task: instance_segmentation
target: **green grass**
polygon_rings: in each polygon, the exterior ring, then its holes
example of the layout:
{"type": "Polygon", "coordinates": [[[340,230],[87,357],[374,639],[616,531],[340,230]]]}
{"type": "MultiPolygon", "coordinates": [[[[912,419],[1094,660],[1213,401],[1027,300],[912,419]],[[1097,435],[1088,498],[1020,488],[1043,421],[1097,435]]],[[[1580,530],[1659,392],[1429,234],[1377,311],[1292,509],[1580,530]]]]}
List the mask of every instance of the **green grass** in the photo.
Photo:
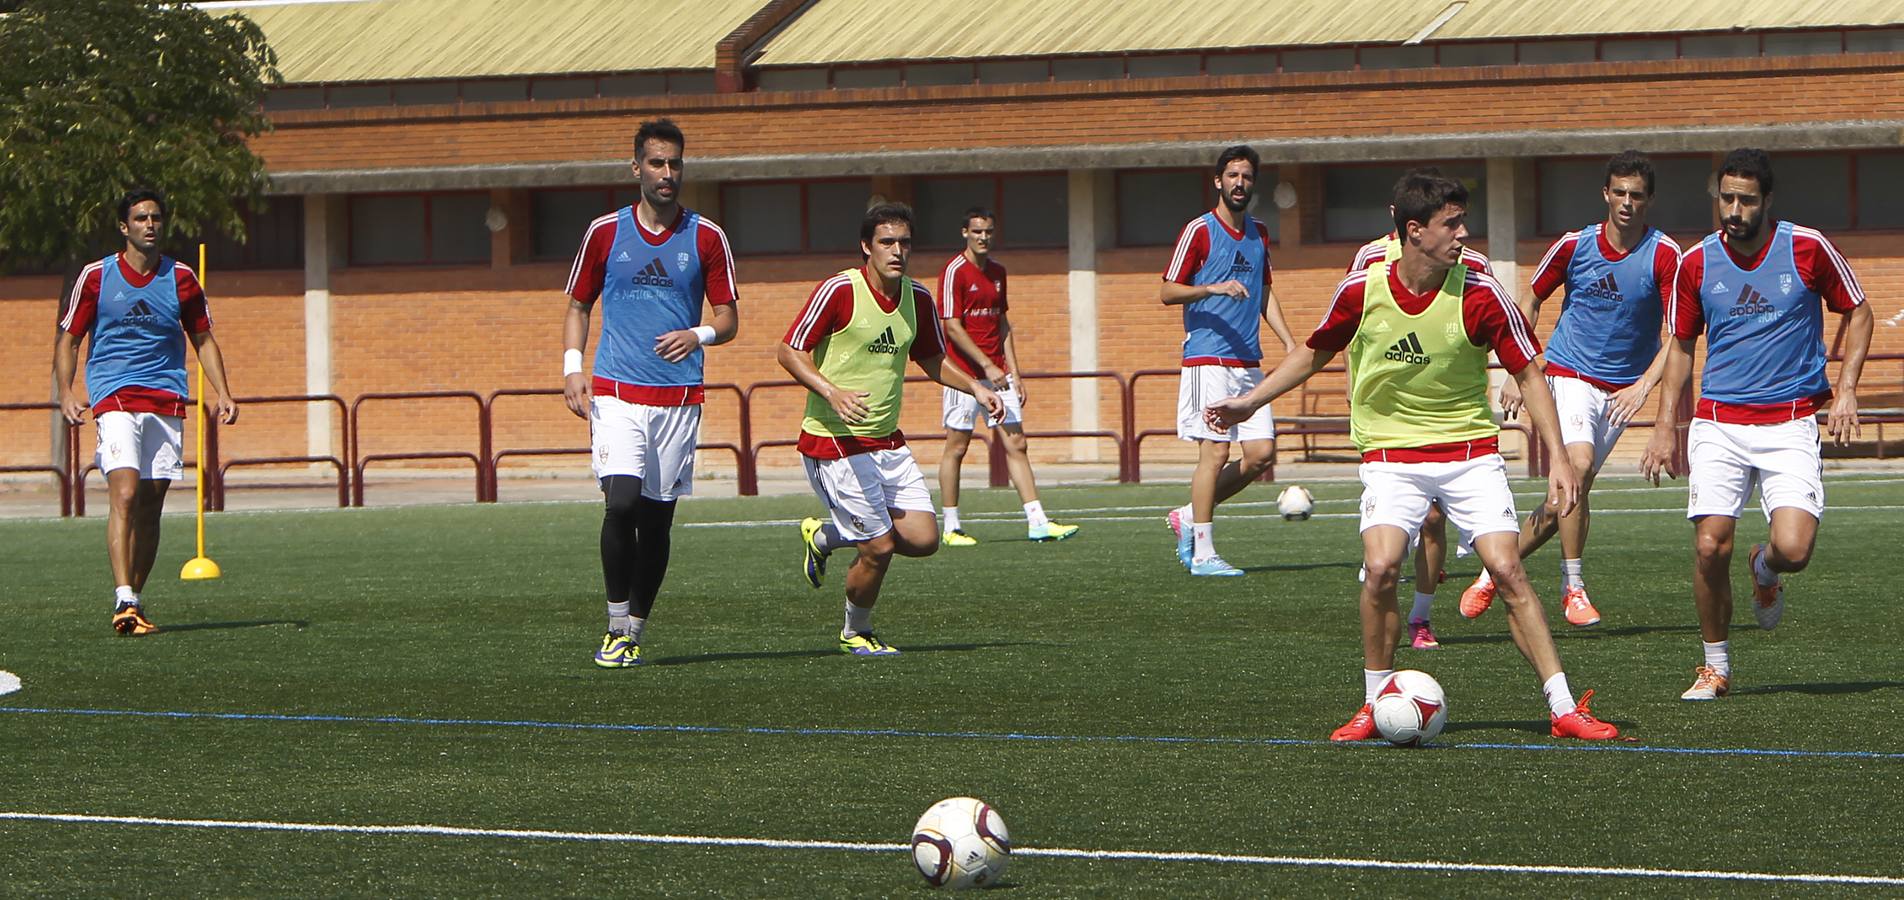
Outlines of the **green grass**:
{"type": "MultiPolygon", "coordinates": [[[[1605,623],[1582,633],[1552,617],[1571,682],[1644,747],[1879,752],[1880,758],[1553,751],[1537,683],[1509,642],[1500,611],[1468,623],[1453,608],[1476,563],[1458,559],[1436,609],[1442,652],[1399,651],[1399,665],[1430,670],[1448,690],[1453,713],[1440,747],[1414,751],[1320,743],[1360,701],[1353,484],[1315,484],[1321,518],[1293,525],[1269,517],[1273,490],[1254,488],[1219,521],[1218,546],[1249,578],[1193,581],[1176,564],[1159,514],[1183,486],[1048,489],[1045,504],[1086,530],[1063,544],[1027,544],[1009,492],[971,492],[963,507],[982,546],[895,562],[876,623],[903,656],[872,661],[836,655],[844,556],[820,593],[799,581],[793,527],[678,527],[672,569],[636,671],[599,671],[587,662],[602,629],[596,506],[555,504],[220,515],[209,526],[222,581],[184,585],[171,577],[191,551],[189,519],[171,518],[148,609],[169,632],[137,641],[112,635],[101,521],[0,522],[0,665],[26,683],[0,707],[458,720],[432,724],[0,712],[0,812],[668,834],[893,843],[935,799],[971,793],[997,805],[1021,846],[1469,862],[1902,876],[1904,769],[1904,627],[1888,558],[1904,541],[1904,481],[1868,476],[1836,480],[1813,569],[1792,580],[1785,624],[1762,634],[1742,602],[1734,635],[1737,695],[1712,705],[1677,701],[1699,659],[1683,489],[1640,490],[1631,478],[1602,481],[1587,574],[1605,623]],[[483,724],[517,722],[714,727],[714,732],[592,730],[483,724]],[[786,733],[807,728],[977,732],[969,737],[786,733]],[[1006,736],[1241,738],[1237,741],[1009,740],[1006,736]]],[[[346,895],[649,894],[747,896],[886,896],[926,890],[901,853],[589,843],[492,837],[356,835],[0,820],[0,895],[346,895]]],[[[1566,875],[1422,872],[1017,857],[1008,896],[1245,896],[1347,893],[1696,895],[1843,893],[1847,888],[1566,875]]],[[[686,502],[682,524],[796,519],[816,504],[796,497],[686,502]]],[[[1528,563],[1552,609],[1557,547],[1528,563]]],[[[1740,551],[1765,531],[1752,509],[1740,528],[1740,551]]]]}

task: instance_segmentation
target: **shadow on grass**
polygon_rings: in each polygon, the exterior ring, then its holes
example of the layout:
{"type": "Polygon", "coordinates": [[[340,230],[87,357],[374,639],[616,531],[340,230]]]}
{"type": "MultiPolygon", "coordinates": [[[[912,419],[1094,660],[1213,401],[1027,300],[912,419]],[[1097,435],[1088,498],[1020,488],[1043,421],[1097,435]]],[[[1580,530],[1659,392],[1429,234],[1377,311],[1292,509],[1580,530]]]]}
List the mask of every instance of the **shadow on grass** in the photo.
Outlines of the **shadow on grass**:
{"type": "MultiPolygon", "coordinates": [[[[1695,624],[1665,626],[1628,626],[1606,629],[1595,628],[1577,629],[1569,627],[1553,629],[1552,633],[1559,639],[1578,639],[1593,640],[1644,635],[1655,633],[1697,633],[1700,627],[1695,624]]],[[[1440,644],[1473,644],[1512,643],[1511,635],[1502,632],[1482,635],[1436,635],[1440,644]]]]}
{"type": "Polygon", "coordinates": [[[291,626],[300,631],[310,626],[309,620],[253,620],[247,621],[209,622],[178,624],[162,624],[159,634],[196,631],[270,627],[275,626],[291,626]]]}
{"type": "Polygon", "coordinates": [[[1731,691],[1732,695],[1746,695],[1792,693],[1812,695],[1831,695],[1865,693],[1881,690],[1904,688],[1904,682],[1894,681],[1865,681],[1860,682],[1817,683],[1770,685],[1738,688],[1731,691]]]}
{"type": "MultiPolygon", "coordinates": [[[[815,658],[845,655],[836,650],[802,649],[800,650],[723,652],[661,658],[645,664],[660,666],[694,664],[726,661],[815,658]]],[[[901,646],[901,655],[920,653],[949,652],[967,652],[989,648],[1017,646],[1055,646],[1045,642],[1025,641],[969,643],[901,646]]]]}
{"type": "Polygon", "coordinates": [[[1544,721],[1464,721],[1448,722],[1444,729],[1443,734],[1470,731],[1495,730],[1518,731],[1551,738],[1551,723],[1544,721]]]}
{"type": "Polygon", "coordinates": [[[1343,561],[1332,562],[1279,565],[1264,565],[1239,567],[1245,572],[1291,572],[1324,569],[1337,569],[1358,570],[1361,566],[1360,562],[1343,561]]]}

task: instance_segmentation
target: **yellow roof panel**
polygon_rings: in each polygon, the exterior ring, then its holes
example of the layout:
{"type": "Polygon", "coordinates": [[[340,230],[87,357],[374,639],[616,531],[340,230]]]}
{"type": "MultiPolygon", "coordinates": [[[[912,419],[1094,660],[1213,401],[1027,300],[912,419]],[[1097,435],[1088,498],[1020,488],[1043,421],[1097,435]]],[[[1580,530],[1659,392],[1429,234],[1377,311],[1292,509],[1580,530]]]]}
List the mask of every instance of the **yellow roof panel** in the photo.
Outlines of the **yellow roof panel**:
{"type": "Polygon", "coordinates": [[[1759,0],[1676,0],[1670,3],[1634,3],[1629,0],[1472,0],[1432,35],[1435,41],[1496,38],[1810,28],[1868,27],[1904,24],[1904,4],[1894,0],[1835,0],[1813,3],[1759,0]]]}
{"type": "Polygon", "coordinates": [[[713,68],[716,43],[762,7],[765,0],[386,0],[290,1],[281,3],[206,3],[206,11],[216,16],[238,11],[264,28],[287,82],[310,83],[713,68]]]}

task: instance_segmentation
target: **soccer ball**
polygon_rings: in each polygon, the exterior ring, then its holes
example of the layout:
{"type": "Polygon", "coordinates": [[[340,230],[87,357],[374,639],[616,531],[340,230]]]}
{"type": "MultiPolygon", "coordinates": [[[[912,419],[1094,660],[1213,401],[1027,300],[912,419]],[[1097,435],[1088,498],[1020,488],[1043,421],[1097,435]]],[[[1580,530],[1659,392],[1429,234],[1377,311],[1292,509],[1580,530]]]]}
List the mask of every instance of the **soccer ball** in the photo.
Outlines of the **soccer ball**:
{"type": "Polygon", "coordinates": [[[918,872],[934,887],[957,889],[994,884],[1004,875],[1010,859],[1010,838],[1005,824],[994,808],[976,798],[953,797],[934,804],[916,823],[912,838],[912,857],[918,872]]]}
{"type": "Polygon", "coordinates": [[[1397,746],[1416,746],[1433,740],[1442,730],[1446,722],[1448,705],[1443,690],[1436,680],[1424,672],[1403,669],[1394,673],[1379,686],[1372,707],[1374,724],[1381,736],[1397,746]]]}
{"type": "Polygon", "coordinates": [[[1285,521],[1298,521],[1307,520],[1312,514],[1314,507],[1314,498],[1308,490],[1298,485],[1293,485],[1283,490],[1276,503],[1279,511],[1285,521]]]}

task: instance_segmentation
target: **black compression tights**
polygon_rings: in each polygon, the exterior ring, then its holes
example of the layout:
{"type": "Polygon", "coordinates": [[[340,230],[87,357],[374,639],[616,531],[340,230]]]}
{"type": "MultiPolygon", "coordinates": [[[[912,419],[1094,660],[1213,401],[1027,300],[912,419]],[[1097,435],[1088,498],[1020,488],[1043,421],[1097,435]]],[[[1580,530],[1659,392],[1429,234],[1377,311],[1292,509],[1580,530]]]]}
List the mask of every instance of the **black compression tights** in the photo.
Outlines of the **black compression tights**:
{"type": "Polygon", "coordinates": [[[612,475],[601,479],[606,506],[601,535],[601,551],[607,598],[610,603],[629,601],[631,616],[646,619],[649,615],[667,570],[671,544],[670,534],[675,507],[675,501],[659,501],[641,496],[642,480],[634,476],[612,475]]]}

